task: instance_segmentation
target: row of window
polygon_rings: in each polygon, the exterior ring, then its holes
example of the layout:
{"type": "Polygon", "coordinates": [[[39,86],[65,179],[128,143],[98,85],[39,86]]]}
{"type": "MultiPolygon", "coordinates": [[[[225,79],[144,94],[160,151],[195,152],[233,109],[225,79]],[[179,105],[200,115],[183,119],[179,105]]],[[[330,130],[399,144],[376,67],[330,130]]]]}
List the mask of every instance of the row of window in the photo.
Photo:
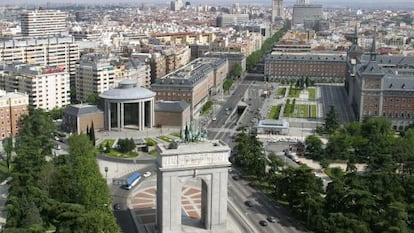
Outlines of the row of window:
{"type": "Polygon", "coordinates": [[[190,97],[191,95],[191,93],[182,93],[170,92],[164,93],[160,92],[156,94],[159,96],[165,96],[165,94],[168,96],[180,96],[187,97],[185,96],[190,97]]]}

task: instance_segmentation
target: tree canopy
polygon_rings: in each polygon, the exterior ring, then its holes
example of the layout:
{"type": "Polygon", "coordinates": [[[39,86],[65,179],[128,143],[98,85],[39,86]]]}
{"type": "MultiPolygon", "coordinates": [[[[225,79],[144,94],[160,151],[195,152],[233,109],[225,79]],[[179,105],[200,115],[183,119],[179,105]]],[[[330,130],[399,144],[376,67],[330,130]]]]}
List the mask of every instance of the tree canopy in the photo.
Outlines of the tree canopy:
{"type": "Polygon", "coordinates": [[[409,129],[400,137],[396,137],[391,127],[391,123],[383,118],[368,118],[361,122],[354,122],[337,129],[328,139],[326,150],[322,148],[319,139],[315,136],[307,137],[307,149],[312,154],[322,154],[322,159],[339,159],[347,162],[348,170],[332,169],[332,180],[324,190],[321,178],[314,175],[311,169],[303,165],[296,168],[289,167],[284,169],[279,165],[271,165],[272,157],[266,158],[267,164],[271,169],[266,170],[256,162],[261,155],[262,146],[253,135],[249,135],[243,132],[237,138],[237,149],[242,152],[236,160],[236,165],[246,172],[257,175],[257,179],[261,179],[262,172],[267,178],[261,187],[280,203],[285,203],[294,215],[312,231],[321,233],[340,232],[387,233],[391,232],[408,233],[414,232],[414,173],[414,129],[409,129]],[[354,162],[365,162],[368,166],[367,170],[362,173],[356,172],[354,162]]]}
{"type": "Polygon", "coordinates": [[[8,215],[4,232],[44,232],[51,228],[55,228],[57,232],[120,232],[110,208],[111,201],[108,188],[98,169],[95,159],[95,149],[86,135],[75,135],[69,138],[70,153],[54,158],[51,152],[52,144],[51,139],[55,128],[51,119],[44,111],[35,110],[21,120],[22,128],[16,140],[16,156],[13,161],[12,180],[6,207],[8,215]]]}

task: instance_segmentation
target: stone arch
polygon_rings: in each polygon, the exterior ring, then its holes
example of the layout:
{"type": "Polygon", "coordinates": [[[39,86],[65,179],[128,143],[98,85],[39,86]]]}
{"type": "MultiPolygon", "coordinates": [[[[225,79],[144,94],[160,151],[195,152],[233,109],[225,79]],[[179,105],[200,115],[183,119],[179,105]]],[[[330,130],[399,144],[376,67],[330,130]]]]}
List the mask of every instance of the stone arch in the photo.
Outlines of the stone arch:
{"type": "Polygon", "coordinates": [[[228,171],[230,164],[228,160],[230,153],[230,148],[224,143],[220,141],[205,141],[199,142],[178,144],[177,148],[169,148],[168,146],[158,145],[157,150],[159,154],[157,158],[157,226],[160,233],[165,233],[182,232],[181,199],[182,186],[190,179],[199,179],[201,182],[201,214],[200,223],[201,227],[210,230],[222,229],[226,227],[227,215],[227,193],[228,171]]]}

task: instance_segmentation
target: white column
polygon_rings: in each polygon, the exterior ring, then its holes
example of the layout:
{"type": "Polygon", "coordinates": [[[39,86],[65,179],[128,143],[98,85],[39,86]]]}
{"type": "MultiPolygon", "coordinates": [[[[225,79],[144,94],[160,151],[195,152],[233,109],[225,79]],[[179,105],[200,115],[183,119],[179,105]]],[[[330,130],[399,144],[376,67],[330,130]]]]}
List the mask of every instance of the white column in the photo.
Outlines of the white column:
{"type": "Polygon", "coordinates": [[[121,118],[121,127],[123,130],[124,126],[124,104],[122,101],[120,104],[121,108],[120,110],[121,114],[120,112],[121,118]]]}
{"type": "Polygon", "coordinates": [[[154,103],[154,99],[151,99],[150,110],[149,109],[150,113],[150,126],[148,127],[152,128],[154,125],[155,120],[154,105],[155,107],[154,103]]]}
{"type": "Polygon", "coordinates": [[[145,102],[143,101],[139,102],[141,103],[141,124],[142,128],[141,126],[140,130],[144,130],[145,126],[145,102]]]}
{"type": "Polygon", "coordinates": [[[119,131],[121,131],[121,118],[120,120],[121,116],[120,117],[121,113],[120,104],[118,101],[117,106],[117,126],[119,131]]]}
{"type": "Polygon", "coordinates": [[[106,109],[105,113],[107,114],[106,118],[107,116],[108,131],[112,130],[111,129],[111,105],[110,101],[106,101],[106,109]]]}
{"type": "Polygon", "coordinates": [[[142,124],[141,117],[142,119],[141,115],[142,117],[142,109],[141,111],[142,107],[141,109],[142,103],[142,101],[139,101],[138,106],[138,129],[141,130],[142,130],[142,124]]]}

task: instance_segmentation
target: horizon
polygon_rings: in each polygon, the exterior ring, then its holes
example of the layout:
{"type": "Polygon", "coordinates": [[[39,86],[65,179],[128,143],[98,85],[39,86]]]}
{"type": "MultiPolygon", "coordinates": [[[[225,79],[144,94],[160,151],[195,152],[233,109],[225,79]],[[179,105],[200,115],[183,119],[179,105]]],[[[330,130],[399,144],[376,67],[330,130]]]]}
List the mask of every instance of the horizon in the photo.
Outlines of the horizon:
{"type": "MultiPolygon", "coordinates": [[[[51,6],[78,5],[104,5],[141,4],[169,4],[170,1],[166,0],[158,0],[154,1],[142,0],[135,1],[131,0],[121,0],[117,1],[111,0],[39,0],[14,0],[13,4],[7,3],[0,4],[0,6],[12,6],[16,5],[23,6],[37,6],[47,5],[51,6]]],[[[407,10],[407,4],[412,3],[412,0],[396,0],[391,3],[386,0],[368,0],[364,1],[356,0],[349,0],[345,2],[340,0],[310,0],[311,4],[322,4],[324,8],[354,8],[377,9],[407,10]]],[[[249,4],[256,5],[271,6],[271,0],[260,0],[253,3],[249,0],[228,1],[224,2],[219,0],[197,0],[193,1],[189,0],[183,0],[183,2],[188,1],[193,5],[204,5],[208,4],[221,5],[230,5],[236,3],[243,5],[247,5],[249,4]]],[[[296,0],[289,0],[284,2],[285,7],[292,7],[296,0]]],[[[413,5],[410,9],[414,9],[413,5]]]]}

